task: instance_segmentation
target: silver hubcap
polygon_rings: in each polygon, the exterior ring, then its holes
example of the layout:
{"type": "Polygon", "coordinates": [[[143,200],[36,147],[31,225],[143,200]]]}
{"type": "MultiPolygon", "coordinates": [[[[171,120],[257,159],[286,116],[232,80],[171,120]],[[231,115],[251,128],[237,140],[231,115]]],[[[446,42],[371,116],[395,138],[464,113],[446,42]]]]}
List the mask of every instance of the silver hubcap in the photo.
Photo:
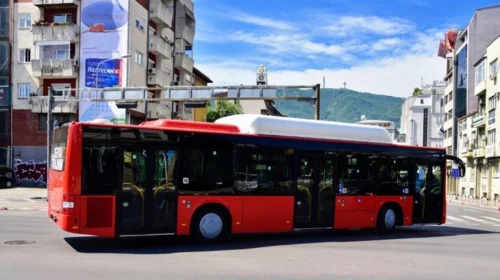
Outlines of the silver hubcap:
{"type": "Polygon", "coordinates": [[[386,228],[392,228],[395,224],[396,217],[395,213],[392,209],[388,209],[385,214],[385,224],[386,228]]]}
{"type": "Polygon", "coordinates": [[[221,233],[223,225],[222,218],[221,220],[220,216],[214,213],[206,213],[202,218],[199,225],[200,231],[203,236],[210,239],[215,238],[221,233]]]}

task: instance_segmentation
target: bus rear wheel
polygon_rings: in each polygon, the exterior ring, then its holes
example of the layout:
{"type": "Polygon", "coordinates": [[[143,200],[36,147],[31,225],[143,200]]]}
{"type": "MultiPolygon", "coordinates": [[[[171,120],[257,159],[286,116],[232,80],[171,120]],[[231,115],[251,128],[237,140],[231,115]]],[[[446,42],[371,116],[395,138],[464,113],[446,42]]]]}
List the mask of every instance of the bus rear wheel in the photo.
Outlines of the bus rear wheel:
{"type": "Polygon", "coordinates": [[[223,241],[227,240],[229,231],[228,220],[227,213],[219,208],[208,208],[202,210],[195,215],[193,226],[193,233],[195,240],[200,242],[207,243],[214,243],[223,241]]]}
{"type": "Polygon", "coordinates": [[[385,232],[392,231],[395,229],[398,218],[398,213],[394,206],[389,205],[386,205],[380,210],[377,221],[377,229],[385,232]]]}

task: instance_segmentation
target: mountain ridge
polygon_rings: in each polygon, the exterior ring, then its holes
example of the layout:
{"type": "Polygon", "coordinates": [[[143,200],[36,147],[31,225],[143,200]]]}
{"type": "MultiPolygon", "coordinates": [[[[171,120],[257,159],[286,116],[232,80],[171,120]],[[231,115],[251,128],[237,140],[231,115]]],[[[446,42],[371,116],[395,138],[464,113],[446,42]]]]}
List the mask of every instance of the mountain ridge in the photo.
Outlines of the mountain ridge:
{"type": "MultiPolygon", "coordinates": [[[[320,111],[321,119],[326,120],[353,123],[360,120],[361,115],[365,115],[367,119],[393,121],[398,128],[400,125],[401,107],[406,98],[395,97],[381,94],[375,94],[367,92],[360,92],[348,89],[321,88],[320,103],[320,111]]],[[[314,108],[310,102],[300,102],[288,100],[277,100],[274,105],[280,112],[290,117],[312,119],[314,116],[314,108]]],[[[286,96],[313,96],[314,90],[287,89],[286,96]]]]}

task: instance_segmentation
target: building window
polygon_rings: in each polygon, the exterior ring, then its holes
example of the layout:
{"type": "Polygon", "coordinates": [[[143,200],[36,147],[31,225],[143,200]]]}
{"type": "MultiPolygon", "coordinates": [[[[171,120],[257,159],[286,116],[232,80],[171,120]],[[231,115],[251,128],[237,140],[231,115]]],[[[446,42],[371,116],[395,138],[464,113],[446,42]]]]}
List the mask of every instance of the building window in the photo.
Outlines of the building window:
{"type": "Polygon", "coordinates": [[[38,114],[38,131],[45,132],[47,131],[47,114],[38,114]]]}
{"type": "Polygon", "coordinates": [[[140,52],[136,51],[135,54],[135,61],[137,64],[142,66],[143,64],[143,57],[144,55],[140,52]]]}
{"type": "Polygon", "coordinates": [[[496,109],[496,99],[494,95],[493,97],[491,97],[488,99],[489,110],[493,110],[496,109]]]}
{"type": "MultiPolygon", "coordinates": [[[[4,109],[0,110],[0,142],[8,142],[8,136],[9,116],[9,112],[7,109],[4,109]]],[[[1,155],[0,158],[0,165],[2,165],[1,159],[2,160],[1,155]]]]}
{"type": "Polygon", "coordinates": [[[55,14],[54,17],[53,22],[56,23],[72,23],[72,14],[55,14]]]}
{"type": "Polygon", "coordinates": [[[490,63],[490,72],[493,76],[494,75],[498,74],[498,59],[495,59],[494,61],[490,63]]]}
{"type": "Polygon", "coordinates": [[[137,13],[136,24],[136,28],[137,28],[142,31],[144,31],[144,28],[146,20],[144,17],[138,14],[137,13]]]}
{"type": "Polygon", "coordinates": [[[493,130],[488,131],[488,145],[492,145],[495,144],[496,140],[496,129],[491,129],[493,130]]]}
{"type": "Polygon", "coordinates": [[[19,52],[19,62],[22,63],[30,63],[31,61],[31,49],[20,49],[19,52]]]}
{"type": "Polygon", "coordinates": [[[485,80],[485,62],[482,62],[482,63],[477,66],[476,65],[475,72],[475,84],[477,85],[485,80]]]}
{"type": "Polygon", "coordinates": [[[69,59],[69,50],[65,49],[58,49],[54,50],[54,57],[55,59],[64,60],[69,59]]]}
{"type": "Polygon", "coordinates": [[[25,99],[29,98],[30,94],[30,83],[19,83],[18,86],[18,98],[21,99],[25,99]]]}
{"type": "Polygon", "coordinates": [[[29,13],[20,13],[19,16],[19,28],[31,28],[32,24],[31,23],[31,14],[29,13]]]}

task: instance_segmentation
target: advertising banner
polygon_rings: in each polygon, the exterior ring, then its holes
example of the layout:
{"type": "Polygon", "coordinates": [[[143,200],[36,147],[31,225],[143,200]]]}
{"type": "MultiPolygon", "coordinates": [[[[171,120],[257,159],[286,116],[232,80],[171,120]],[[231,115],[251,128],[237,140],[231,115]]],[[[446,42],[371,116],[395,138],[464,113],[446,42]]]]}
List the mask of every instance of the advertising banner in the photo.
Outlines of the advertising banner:
{"type": "MultiPolygon", "coordinates": [[[[113,87],[127,87],[127,68],[128,58],[121,58],[128,54],[128,32],[129,10],[129,0],[81,0],[80,61],[80,83],[79,87],[82,89],[95,89],[113,87]]],[[[96,119],[106,119],[116,123],[125,123],[126,119],[126,110],[117,108],[114,102],[79,102],[79,121],[90,121],[96,119]]],[[[89,91],[95,94],[97,91],[89,91]]],[[[84,95],[83,98],[89,97],[84,95]]]]}

